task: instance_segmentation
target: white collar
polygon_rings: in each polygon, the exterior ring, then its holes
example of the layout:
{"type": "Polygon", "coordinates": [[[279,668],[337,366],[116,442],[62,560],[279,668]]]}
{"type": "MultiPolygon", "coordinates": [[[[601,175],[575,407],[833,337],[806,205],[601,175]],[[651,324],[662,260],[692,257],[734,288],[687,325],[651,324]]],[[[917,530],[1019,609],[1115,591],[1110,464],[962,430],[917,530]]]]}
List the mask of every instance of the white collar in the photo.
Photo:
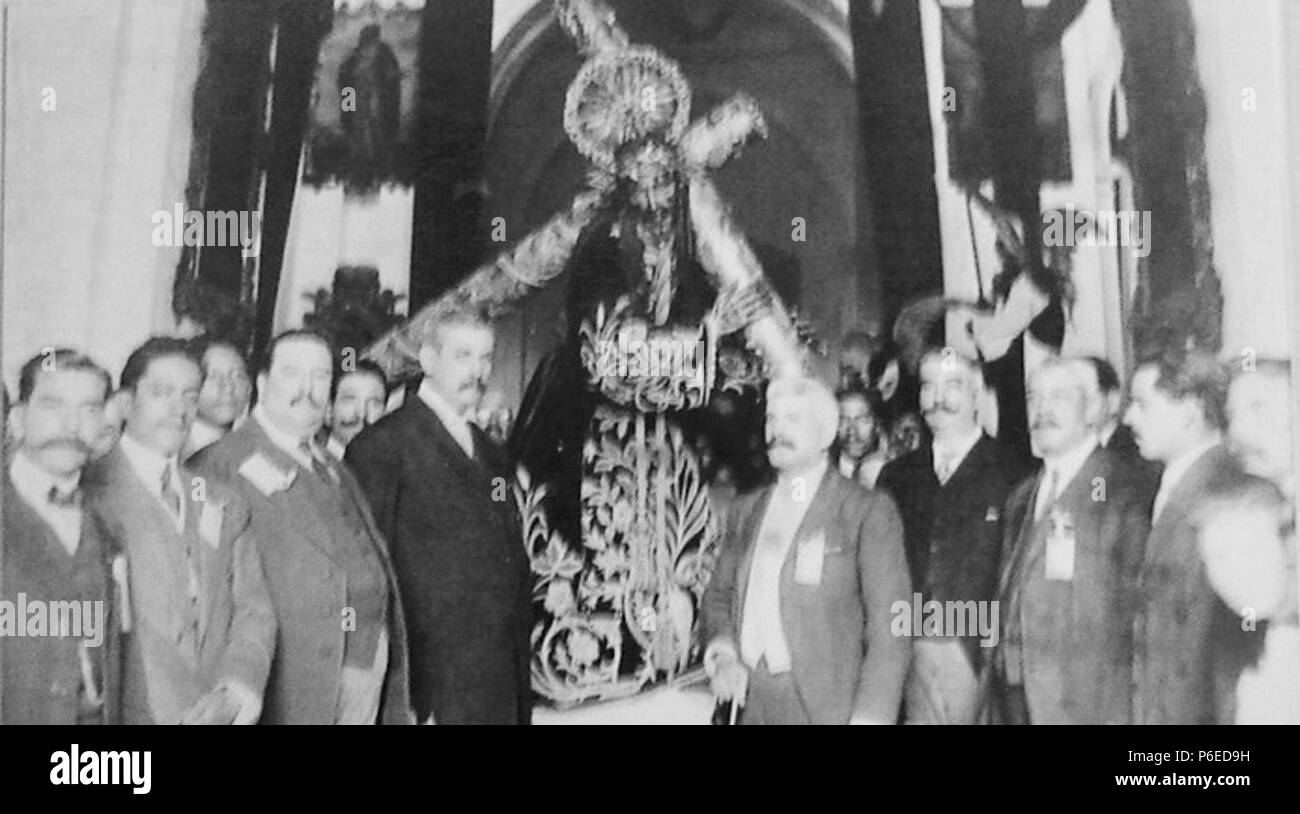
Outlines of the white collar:
{"type": "Polygon", "coordinates": [[[177,471],[178,461],[176,456],[166,457],[146,447],[124,431],[119,441],[119,446],[131,467],[151,493],[161,494],[161,479],[170,466],[173,479],[178,477],[177,471]]]}
{"type": "Polygon", "coordinates": [[[308,469],[312,469],[312,460],[302,449],[303,443],[307,445],[312,455],[319,457],[317,446],[313,438],[309,436],[304,439],[300,439],[276,426],[262,405],[258,404],[252,411],[252,416],[272,442],[308,469]]]}
{"type": "Polygon", "coordinates": [[[1119,423],[1107,421],[1098,431],[1098,439],[1101,446],[1107,447],[1111,439],[1118,428],[1119,423]]]}
{"type": "Polygon", "coordinates": [[[1158,491],[1167,495],[1172,490],[1191,467],[1205,454],[1221,442],[1221,437],[1216,434],[1212,439],[1197,445],[1185,451],[1166,464],[1161,477],[1158,491]]]}
{"type": "Polygon", "coordinates": [[[19,494],[32,506],[42,512],[49,508],[49,495],[51,488],[57,487],[61,492],[70,493],[79,486],[80,473],[70,478],[63,478],[53,475],[36,464],[21,448],[13,456],[9,469],[10,478],[19,494]]]}
{"type": "Polygon", "coordinates": [[[201,418],[196,418],[192,426],[187,440],[186,447],[192,454],[216,442],[225,436],[229,430],[210,423],[201,418]]]}
{"type": "Polygon", "coordinates": [[[1062,491],[1076,476],[1098,445],[1098,438],[1094,435],[1090,434],[1074,447],[1054,457],[1044,457],[1043,474],[1045,478],[1049,478],[1052,472],[1058,473],[1057,490],[1062,491]]]}
{"type": "Polygon", "coordinates": [[[932,456],[936,465],[941,452],[946,453],[945,458],[950,461],[951,471],[955,472],[973,448],[983,436],[983,428],[977,423],[969,435],[960,439],[955,443],[947,445],[942,445],[936,441],[932,443],[932,456]]]}
{"type": "Polygon", "coordinates": [[[326,449],[337,458],[341,460],[344,458],[346,451],[346,445],[334,435],[330,434],[326,442],[326,449]]]}
{"type": "MultiPolygon", "coordinates": [[[[813,490],[816,490],[824,478],[826,471],[829,467],[829,458],[823,452],[811,466],[805,469],[792,472],[788,475],[784,472],[778,473],[778,484],[791,484],[797,479],[802,478],[805,486],[812,486],[813,490]]],[[[812,493],[808,493],[810,499],[812,493]]]]}
{"type": "Polygon", "coordinates": [[[468,420],[453,407],[436,389],[428,379],[424,379],[418,391],[418,395],[425,404],[430,407],[449,428],[463,426],[468,429],[468,420]]]}

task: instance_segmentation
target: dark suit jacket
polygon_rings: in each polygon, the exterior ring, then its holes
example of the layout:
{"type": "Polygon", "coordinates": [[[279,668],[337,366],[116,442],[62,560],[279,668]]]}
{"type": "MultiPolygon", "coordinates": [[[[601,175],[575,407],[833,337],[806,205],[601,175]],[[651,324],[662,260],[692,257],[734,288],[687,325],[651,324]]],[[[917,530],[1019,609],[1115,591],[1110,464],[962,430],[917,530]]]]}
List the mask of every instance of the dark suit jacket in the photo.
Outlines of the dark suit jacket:
{"type": "Polygon", "coordinates": [[[1126,424],[1120,424],[1113,432],[1105,447],[1110,452],[1131,472],[1135,486],[1149,504],[1154,498],[1163,466],[1159,463],[1142,458],[1135,438],[1131,429],[1126,424]]]}
{"type": "Polygon", "coordinates": [[[128,556],[132,619],[131,645],[124,669],[125,703],[124,724],[177,723],[203,695],[225,681],[236,680],[261,697],[274,653],[276,629],[274,611],[263,578],[260,556],[251,533],[249,508],[234,491],[215,481],[203,483],[202,502],[195,499],[194,473],[184,466],[178,468],[187,512],[184,533],[179,533],[158,499],[147,490],[119,446],[88,469],[84,481],[90,499],[111,534],[128,556]],[[195,552],[200,588],[197,615],[189,606],[186,545],[195,552]],[[199,524],[205,512],[220,519],[216,544],[202,537],[199,524]]]}
{"type": "Polygon", "coordinates": [[[1050,513],[1035,523],[1033,515],[1043,473],[1023,480],[1008,499],[1004,540],[1004,567],[998,589],[1001,635],[993,659],[992,692],[1001,693],[1008,677],[1007,661],[1017,657],[1024,668],[1017,682],[1024,689],[1031,723],[1128,723],[1129,717],[1132,606],[1129,597],[1147,530],[1146,505],[1132,483],[1133,474],[1105,450],[1097,447],[1071,481],[1063,487],[1055,505],[1072,516],[1075,538],[1073,577],[1070,581],[1046,579],[1046,543],[1051,522],[1050,513]]]}
{"type": "Polygon", "coordinates": [[[409,627],[413,703],[421,721],[432,712],[437,723],[527,723],[531,721],[530,647],[532,578],[510,486],[514,481],[494,443],[473,427],[475,459],[468,457],[430,407],[419,396],[408,398],[402,407],[362,432],[348,447],[346,459],[368,495],[378,523],[392,546],[409,627]]]}
{"type": "MultiPolygon", "coordinates": [[[[278,630],[275,655],[265,695],[262,723],[333,723],[342,675],[345,637],[341,619],[347,595],[346,572],[333,561],[326,545],[329,533],[303,479],[307,471],[268,437],[254,417],[190,459],[188,463],[195,472],[231,486],[251,509],[250,531],[258,542],[266,583],[275,611],[278,630]],[[287,488],[267,494],[238,471],[255,454],[260,454],[277,469],[298,474],[287,488]]],[[[373,546],[389,580],[389,660],[381,699],[380,724],[412,724],[408,692],[406,634],[397,583],[383,536],[376,527],[361,490],[345,467],[326,452],[341,481],[341,488],[362,514],[373,546]]]]}
{"type": "Polygon", "coordinates": [[[1138,585],[1141,601],[1134,627],[1134,719],[1140,723],[1200,724],[1233,722],[1236,676],[1220,668],[1222,654],[1243,649],[1240,621],[1211,588],[1197,545],[1199,512],[1209,499],[1224,493],[1244,479],[1242,470],[1224,446],[1213,447],[1187,470],[1171,492],[1158,520],[1153,525],[1147,542],[1138,585]]]}
{"type": "MultiPolygon", "coordinates": [[[[906,551],[915,589],[921,592],[925,601],[988,601],[994,598],[1000,571],[1004,504],[1012,488],[1027,474],[1027,464],[987,435],[981,437],[945,484],[940,485],[933,466],[933,450],[929,444],[895,459],[884,467],[877,485],[892,494],[902,516],[906,551]]],[[[978,634],[965,637],[962,642],[973,670],[978,671],[981,662],[978,634]]]]}
{"type": "MultiPolygon", "coordinates": [[[[0,701],[0,724],[77,724],[78,715],[78,691],[81,683],[80,638],[48,636],[0,636],[3,697],[0,701]]],[[[75,598],[71,582],[73,563],[52,528],[18,494],[6,473],[3,484],[3,580],[0,584],[0,598],[17,603],[19,594],[25,594],[28,600],[63,601],[75,598]]],[[[104,641],[95,651],[103,681],[101,723],[121,723],[121,669],[122,635],[111,565],[118,550],[92,511],[83,508],[82,532],[77,555],[97,563],[99,579],[93,591],[104,603],[104,641]]]]}
{"type": "MultiPolygon", "coordinates": [[[[911,654],[911,640],[891,633],[895,602],[912,603],[911,586],[902,546],[903,528],[892,500],[885,492],[870,491],[838,474],[832,465],[825,474],[800,525],[780,575],[780,611],[785,637],[791,653],[793,678],[813,724],[846,724],[856,712],[890,723],[895,719],[911,654]],[[824,559],[819,585],[800,585],[793,579],[799,545],[824,534],[824,559]]],[[[758,534],[774,485],[735,499],[724,522],[720,557],[702,603],[705,641],[727,640],[739,650],[743,608],[758,534]]]]}

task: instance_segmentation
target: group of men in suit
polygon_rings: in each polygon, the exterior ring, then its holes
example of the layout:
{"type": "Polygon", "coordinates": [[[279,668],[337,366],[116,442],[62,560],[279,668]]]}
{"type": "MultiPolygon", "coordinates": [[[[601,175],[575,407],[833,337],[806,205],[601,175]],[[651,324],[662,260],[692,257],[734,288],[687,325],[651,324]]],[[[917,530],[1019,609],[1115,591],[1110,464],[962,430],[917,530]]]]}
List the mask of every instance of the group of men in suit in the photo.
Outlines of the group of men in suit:
{"type": "Polygon", "coordinates": [[[481,313],[456,311],[431,324],[420,354],[425,377],[416,397],[382,419],[384,376],[366,364],[337,376],[334,348],[320,334],[291,329],[272,340],[256,380],[256,405],[240,420],[236,406],[251,388],[240,356],[227,344],[152,337],[128,357],[114,399],[126,418],[119,439],[98,459],[112,377],[87,357],[69,349],[40,354],[23,367],[14,417],[18,438],[5,473],[0,599],[99,602],[106,611],[101,645],[78,631],[50,630],[51,636],[0,636],[0,723],[527,723],[530,719],[528,637],[531,626],[530,585],[505,464],[493,443],[464,418],[478,404],[490,372],[494,331],[481,313]],[[333,401],[333,432],[322,429],[333,401]]]}
{"type": "MultiPolygon", "coordinates": [[[[767,436],[775,483],[734,503],[725,520],[722,553],[704,601],[706,664],[716,696],[740,707],[744,723],[1234,723],[1238,704],[1253,704],[1256,719],[1294,715],[1272,691],[1300,679],[1296,610],[1294,520],[1286,508],[1294,497],[1286,363],[1265,366],[1282,385],[1264,386],[1254,365],[1234,373],[1208,355],[1188,351],[1139,363],[1130,385],[1127,410],[1115,370],[1097,358],[1051,358],[1033,373],[1028,390],[1029,429],[1037,462],[1021,458],[981,430],[978,405],[985,386],[979,364],[947,348],[926,353],[920,363],[919,408],[931,434],[927,444],[884,465],[874,491],[841,474],[838,464],[854,439],[853,421],[837,421],[828,389],[814,381],[774,382],[768,391],[767,436]],[[929,609],[991,610],[995,629],[892,626],[918,602],[929,609]],[[1263,414],[1279,425],[1266,441],[1258,428],[1263,414]],[[849,436],[828,456],[837,423],[849,436]]],[[[841,394],[839,409],[861,407],[841,394]]]]}

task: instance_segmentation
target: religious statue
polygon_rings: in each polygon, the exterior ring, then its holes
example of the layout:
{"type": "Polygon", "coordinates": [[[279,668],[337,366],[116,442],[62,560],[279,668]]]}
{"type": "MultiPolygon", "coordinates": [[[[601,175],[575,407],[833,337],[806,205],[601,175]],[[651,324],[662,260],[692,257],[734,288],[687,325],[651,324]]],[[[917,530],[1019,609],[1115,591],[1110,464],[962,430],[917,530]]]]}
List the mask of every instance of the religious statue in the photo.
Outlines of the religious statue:
{"type": "MultiPolygon", "coordinates": [[[[650,685],[689,673],[699,662],[698,606],[713,565],[718,529],[696,452],[683,429],[683,417],[706,404],[718,385],[720,340],[738,332],[762,360],[762,377],[801,373],[808,357],[795,324],[766,280],[753,251],[725,209],[708,174],[767,128],[754,101],[740,94],[699,120],[690,119],[691,91],[678,65],[656,49],[632,44],[603,0],[556,0],[556,16],[587,59],[565,95],[564,127],[580,153],[590,161],[589,186],[571,206],[366,351],[396,378],[415,370],[421,326],[444,308],[470,305],[496,312],[568,271],[567,338],[537,369],[525,395],[509,444],[519,466],[516,495],[535,578],[534,690],[558,706],[631,695],[650,685]]],[[[722,366],[723,387],[729,370],[745,368],[733,361],[722,366]]]]}
{"type": "Polygon", "coordinates": [[[352,98],[343,97],[344,109],[341,120],[347,146],[346,164],[343,174],[350,185],[364,190],[372,187],[391,175],[394,164],[394,152],[400,129],[401,71],[398,61],[391,47],[382,39],[380,25],[370,23],[360,31],[358,43],[341,65],[338,72],[338,85],[345,95],[351,90],[352,98]]]}

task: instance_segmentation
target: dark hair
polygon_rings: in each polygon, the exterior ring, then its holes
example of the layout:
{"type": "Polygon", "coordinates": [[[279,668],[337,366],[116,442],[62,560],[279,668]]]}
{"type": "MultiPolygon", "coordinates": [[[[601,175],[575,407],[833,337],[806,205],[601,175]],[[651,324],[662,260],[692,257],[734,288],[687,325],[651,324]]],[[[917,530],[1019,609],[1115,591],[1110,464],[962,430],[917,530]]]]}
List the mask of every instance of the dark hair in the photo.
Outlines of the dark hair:
{"type": "Polygon", "coordinates": [[[872,419],[883,432],[885,421],[883,406],[883,400],[878,390],[859,387],[847,387],[838,391],[835,395],[837,404],[849,398],[861,398],[867,406],[872,419]]]}
{"type": "Polygon", "coordinates": [[[331,401],[336,397],[339,386],[344,378],[351,375],[364,374],[372,375],[379,379],[386,396],[389,388],[387,377],[380,365],[372,360],[368,359],[361,359],[356,362],[352,370],[336,369],[331,385],[330,396],[331,401]]]}
{"type": "Polygon", "coordinates": [[[1226,367],[1207,352],[1193,350],[1189,351],[1175,350],[1145,359],[1138,367],[1154,367],[1157,372],[1155,386],[1177,400],[1192,399],[1199,404],[1202,415],[1207,425],[1220,430],[1227,427],[1226,405],[1229,376],[1226,367]]]}
{"type": "Polygon", "coordinates": [[[321,333],[307,329],[291,329],[282,332],[273,338],[262,356],[259,373],[268,373],[273,363],[276,350],[282,342],[300,339],[304,339],[320,343],[326,350],[332,359],[334,355],[333,343],[321,333]]]}
{"type": "Polygon", "coordinates": [[[202,371],[200,360],[195,357],[190,341],[175,337],[157,336],[150,338],[130,354],[123,368],[120,379],[120,389],[134,391],[138,382],[145,374],[153,361],[160,358],[172,356],[180,356],[193,362],[202,371]]]}
{"type": "Polygon", "coordinates": [[[1097,356],[1085,356],[1081,358],[1093,367],[1100,392],[1104,395],[1118,391],[1122,387],[1118,375],[1114,367],[1106,360],[1097,356]]]}
{"type": "Polygon", "coordinates": [[[18,404],[24,404],[29,400],[34,390],[38,376],[43,371],[48,359],[52,363],[53,369],[58,371],[73,370],[80,370],[92,373],[101,377],[104,383],[106,399],[113,388],[111,376],[107,371],[87,356],[77,351],[67,348],[49,349],[32,357],[22,366],[19,377],[18,404]]]}
{"type": "Polygon", "coordinates": [[[229,349],[237,355],[247,368],[247,361],[239,346],[232,340],[216,335],[205,334],[194,338],[191,342],[191,349],[194,356],[199,362],[204,376],[207,376],[206,361],[206,354],[212,347],[224,347],[229,349]]]}
{"type": "Polygon", "coordinates": [[[421,344],[435,344],[435,338],[440,327],[453,325],[472,325],[485,327],[491,330],[494,326],[491,313],[485,306],[466,303],[460,303],[438,312],[422,327],[421,344]]]}

